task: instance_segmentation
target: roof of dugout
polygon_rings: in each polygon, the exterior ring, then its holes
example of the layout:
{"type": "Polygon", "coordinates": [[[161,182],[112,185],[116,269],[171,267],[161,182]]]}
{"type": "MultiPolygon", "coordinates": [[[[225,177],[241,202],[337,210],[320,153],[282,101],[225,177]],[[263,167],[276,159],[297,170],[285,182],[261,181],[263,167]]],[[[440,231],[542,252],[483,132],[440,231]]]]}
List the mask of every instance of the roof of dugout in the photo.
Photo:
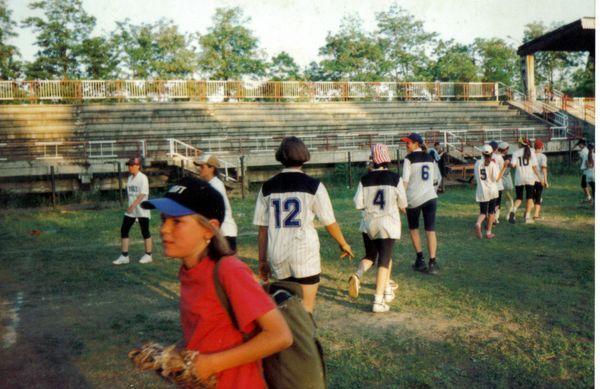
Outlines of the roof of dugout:
{"type": "Polygon", "coordinates": [[[595,17],[584,17],[573,22],[562,26],[530,41],[525,43],[518,48],[517,53],[521,56],[531,55],[539,51],[589,51],[593,58],[595,51],[595,17]]]}

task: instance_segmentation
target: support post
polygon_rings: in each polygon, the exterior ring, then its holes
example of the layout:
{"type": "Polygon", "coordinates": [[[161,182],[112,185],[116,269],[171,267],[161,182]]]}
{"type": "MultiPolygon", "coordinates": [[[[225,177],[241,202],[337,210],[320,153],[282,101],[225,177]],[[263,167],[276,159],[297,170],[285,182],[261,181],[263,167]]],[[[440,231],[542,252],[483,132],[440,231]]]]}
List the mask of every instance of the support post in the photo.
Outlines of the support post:
{"type": "Polygon", "coordinates": [[[185,160],[182,159],[181,161],[180,172],[180,178],[186,177],[185,176],[185,160]]]}
{"type": "Polygon", "coordinates": [[[241,193],[242,199],[245,199],[246,174],[245,169],[245,156],[241,155],[243,156],[240,156],[240,165],[241,175],[239,175],[239,178],[241,182],[241,193]]]}
{"type": "Polygon", "coordinates": [[[53,208],[56,208],[57,203],[56,198],[56,189],[55,172],[55,168],[56,167],[52,166],[50,168],[51,181],[52,201],[53,208]]]}
{"type": "Polygon", "coordinates": [[[536,94],[535,79],[535,60],[533,55],[527,55],[525,60],[526,64],[526,80],[527,96],[528,100],[534,102],[537,98],[536,94]]]}
{"type": "Polygon", "coordinates": [[[121,164],[118,160],[117,162],[118,178],[118,183],[119,201],[121,208],[123,205],[122,180],[122,175],[121,164]]]}
{"type": "Polygon", "coordinates": [[[351,164],[352,160],[351,159],[351,153],[349,150],[347,153],[347,161],[348,159],[347,168],[348,187],[349,188],[353,187],[352,186],[351,164]]]}

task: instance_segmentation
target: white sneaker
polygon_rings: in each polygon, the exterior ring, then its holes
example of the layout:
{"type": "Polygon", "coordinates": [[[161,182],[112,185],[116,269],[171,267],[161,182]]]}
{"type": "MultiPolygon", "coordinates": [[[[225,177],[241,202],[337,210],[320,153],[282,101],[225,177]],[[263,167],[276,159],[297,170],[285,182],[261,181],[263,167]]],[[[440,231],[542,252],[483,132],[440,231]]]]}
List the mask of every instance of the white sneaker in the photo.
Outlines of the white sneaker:
{"type": "Polygon", "coordinates": [[[394,292],[391,288],[387,287],[384,293],[384,301],[385,303],[389,303],[393,301],[395,297],[395,293],[394,292]]]}
{"type": "Polygon", "coordinates": [[[118,259],[112,262],[115,266],[116,265],[128,264],[130,261],[129,257],[127,256],[120,255],[118,259]]]}
{"type": "Polygon", "coordinates": [[[392,291],[394,291],[398,289],[398,284],[394,281],[390,279],[389,281],[388,279],[388,288],[391,288],[392,291]]]}
{"type": "Polygon", "coordinates": [[[390,309],[389,305],[388,305],[384,302],[374,302],[372,309],[373,312],[375,313],[379,313],[388,312],[390,309]]]}
{"type": "Polygon", "coordinates": [[[139,263],[143,264],[150,263],[154,260],[153,259],[151,255],[146,254],[145,253],[139,261],[139,263]]]}

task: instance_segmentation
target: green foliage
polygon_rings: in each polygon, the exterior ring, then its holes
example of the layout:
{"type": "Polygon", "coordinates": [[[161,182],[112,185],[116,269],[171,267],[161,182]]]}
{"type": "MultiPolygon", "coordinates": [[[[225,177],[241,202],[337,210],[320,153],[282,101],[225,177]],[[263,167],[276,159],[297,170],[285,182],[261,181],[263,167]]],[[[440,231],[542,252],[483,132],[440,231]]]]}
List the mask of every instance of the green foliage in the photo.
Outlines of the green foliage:
{"type": "Polygon", "coordinates": [[[481,80],[484,82],[501,82],[507,85],[512,86],[516,85],[520,77],[519,72],[519,58],[514,48],[501,39],[497,38],[486,39],[482,38],[476,38],[473,44],[473,49],[478,58],[479,64],[481,71],[481,80]]]}
{"type": "Polygon", "coordinates": [[[475,62],[471,48],[466,45],[456,43],[452,40],[447,42],[440,42],[434,53],[438,57],[432,68],[432,74],[435,80],[440,81],[449,81],[466,82],[477,81],[478,74],[478,69],[475,62]]]}
{"type": "Polygon", "coordinates": [[[117,66],[119,62],[117,48],[113,40],[110,40],[103,37],[92,37],[84,40],[80,46],[77,54],[80,59],[79,63],[83,67],[82,74],[83,78],[98,79],[112,79],[116,77],[117,66]]]}
{"type": "Polygon", "coordinates": [[[233,8],[218,8],[213,17],[213,24],[206,35],[201,35],[198,41],[201,49],[199,60],[200,69],[212,79],[224,80],[239,79],[247,75],[260,76],[264,74],[266,64],[262,58],[263,54],[259,50],[259,42],[250,29],[245,26],[250,20],[244,16],[241,7],[233,8]]]}
{"type": "Polygon", "coordinates": [[[381,65],[384,58],[382,48],[371,35],[365,32],[362,27],[362,22],[357,16],[345,16],[342,21],[339,32],[333,34],[329,33],[326,38],[326,44],[319,49],[319,54],[325,57],[320,64],[326,77],[331,80],[370,81],[380,80],[383,75],[381,65]]]}
{"type": "Polygon", "coordinates": [[[32,28],[36,34],[35,44],[41,49],[36,53],[34,62],[27,65],[27,78],[35,79],[78,78],[81,73],[78,62],[78,54],[84,41],[89,38],[90,34],[96,23],[95,17],[88,15],[83,8],[81,0],[40,0],[29,3],[29,9],[42,11],[43,16],[28,17],[23,22],[23,26],[32,28]]]}
{"type": "Polygon", "coordinates": [[[113,39],[118,46],[121,54],[120,59],[123,73],[127,73],[134,78],[189,78],[197,68],[196,54],[190,46],[192,37],[178,31],[178,27],[170,20],[161,19],[154,23],[142,23],[136,26],[127,19],[117,23],[117,30],[113,34],[113,39]]]}
{"type": "Polygon", "coordinates": [[[12,18],[12,11],[8,7],[5,0],[0,0],[0,80],[16,79],[20,72],[21,63],[19,59],[20,55],[18,50],[15,46],[8,43],[8,40],[17,36],[15,31],[16,23],[12,18]]]}
{"type": "Polygon", "coordinates": [[[273,57],[269,65],[267,74],[270,80],[276,81],[280,81],[297,80],[300,78],[300,68],[295,62],[293,58],[287,52],[281,51],[278,55],[273,57]]]}
{"type": "Polygon", "coordinates": [[[425,32],[422,21],[418,20],[397,4],[393,4],[387,11],[377,13],[376,17],[378,29],[377,34],[379,44],[384,57],[380,65],[385,76],[394,81],[410,81],[422,74],[428,63],[427,51],[432,45],[437,34],[425,32]]]}
{"type": "Polygon", "coordinates": [[[574,71],[572,75],[572,86],[564,90],[568,95],[580,97],[595,97],[595,82],[594,61],[589,55],[586,67],[584,68],[579,68],[574,71]]]}
{"type": "Polygon", "coordinates": [[[327,80],[327,76],[325,72],[321,66],[317,62],[313,61],[305,68],[303,74],[303,78],[308,81],[322,81],[327,80]]]}

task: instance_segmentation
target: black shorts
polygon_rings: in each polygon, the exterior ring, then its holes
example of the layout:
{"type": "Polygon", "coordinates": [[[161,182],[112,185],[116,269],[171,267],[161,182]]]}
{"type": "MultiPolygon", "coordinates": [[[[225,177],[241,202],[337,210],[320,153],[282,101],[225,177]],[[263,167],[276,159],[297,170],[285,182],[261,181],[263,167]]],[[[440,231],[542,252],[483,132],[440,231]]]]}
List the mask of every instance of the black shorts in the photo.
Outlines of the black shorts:
{"type": "Polygon", "coordinates": [[[362,234],[365,248],[365,255],[364,259],[370,260],[376,262],[378,267],[382,267],[389,268],[391,261],[392,254],[393,248],[395,241],[394,239],[372,239],[365,233],[362,234]]]}
{"type": "Polygon", "coordinates": [[[526,200],[533,199],[534,191],[534,186],[532,185],[521,185],[519,186],[515,186],[516,199],[523,201],[523,189],[525,189],[526,196],[526,200]]]}
{"type": "Polygon", "coordinates": [[[286,281],[295,282],[302,285],[309,285],[318,284],[320,281],[320,274],[316,274],[316,275],[305,277],[298,278],[294,277],[290,277],[283,279],[282,280],[282,281],[286,281]]]}
{"type": "Polygon", "coordinates": [[[496,200],[498,199],[492,199],[492,200],[484,202],[479,202],[480,212],[481,215],[485,215],[487,216],[494,213],[495,212],[496,200]]]}
{"type": "Polygon", "coordinates": [[[583,189],[587,188],[588,185],[586,175],[584,174],[582,174],[581,179],[581,186],[583,189]]]}
{"type": "MultiPolygon", "coordinates": [[[[121,239],[125,239],[129,237],[129,232],[131,228],[135,222],[136,218],[130,217],[125,215],[122,222],[121,231],[121,239]]],[[[148,239],[151,238],[149,227],[149,218],[143,217],[138,217],[137,219],[140,225],[141,232],[144,239],[148,239]]]]}
{"type": "Polygon", "coordinates": [[[534,194],[533,196],[534,204],[539,205],[542,203],[542,197],[543,187],[541,183],[542,182],[536,182],[534,185],[534,194]]]}
{"type": "Polygon", "coordinates": [[[499,194],[496,200],[496,206],[499,210],[501,207],[502,198],[504,191],[504,190],[499,190],[499,194]]]}
{"type": "Polygon", "coordinates": [[[432,199],[415,208],[407,208],[406,212],[407,214],[408,226],[410,230],[419,229],[419,217],[422,210],[423,216],[424,221],[425,231],[435,231],[435,219],[437,202],[436,199],[432,199]]]}

